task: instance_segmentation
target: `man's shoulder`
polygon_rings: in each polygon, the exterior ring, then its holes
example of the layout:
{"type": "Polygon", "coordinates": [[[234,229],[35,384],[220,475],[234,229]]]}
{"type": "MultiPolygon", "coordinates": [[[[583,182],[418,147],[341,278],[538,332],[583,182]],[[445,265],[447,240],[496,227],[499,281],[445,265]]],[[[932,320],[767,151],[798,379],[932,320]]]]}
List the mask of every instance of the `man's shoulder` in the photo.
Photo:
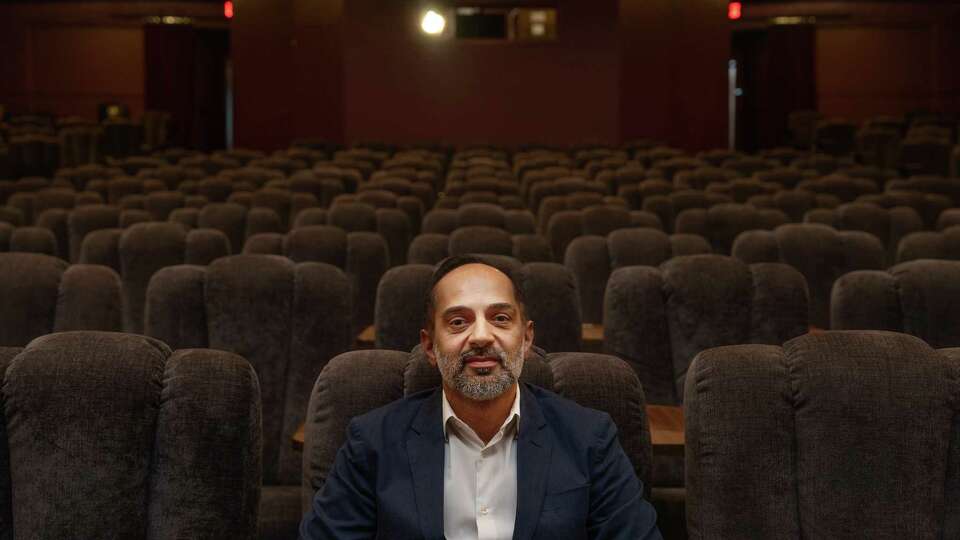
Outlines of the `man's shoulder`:
{"type": "Polygon", "coordinates": [[[405,430],[410,424],[426,402],[436,396],[437,389],[430,389],[406,396],[357,416],[351,420],[351,430],[363,435],[370,435],[392,431],[405,430]]]}
{"type": "Polygon", "coordinates": [[[545,419],[553,429],[565,431],[574,430],[583,433],[583,430],[596,433],[599,424],[611,422],[610,416],[606,412],[584,406],[555,392],[535,385],[527,384],[526,387],[541,409],[545,419]]]}

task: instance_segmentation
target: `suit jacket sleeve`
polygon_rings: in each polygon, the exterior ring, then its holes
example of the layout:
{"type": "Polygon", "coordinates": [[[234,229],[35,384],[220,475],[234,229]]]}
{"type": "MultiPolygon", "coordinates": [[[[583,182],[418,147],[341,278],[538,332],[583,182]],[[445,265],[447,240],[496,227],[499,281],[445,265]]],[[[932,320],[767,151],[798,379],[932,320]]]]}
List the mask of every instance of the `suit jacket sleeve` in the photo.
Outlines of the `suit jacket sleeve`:
{"type": "Polygon", "coordinates": [[[593,477],[591,482],[590,505],[587,527],[589,539],[624,539],[663,540],[656,526],[656,513],[651,504],[643,498],[642,484],[637,478],[633,467],[619,443],[616,427],[608,415],[604,414],[606,420],[600,423],[597,435],[597,440],[592,458],[593,468],[593,477]]]}
{"type": "Polygon", "coordinates": [[[376,537],[377,521],[376,496],[376,473],[368,446],[361,438],[355,422],[351,421],[347,430],[347,440],[337,452],[333,466],[323,486],[315,496],[310,509],[305,516],[300,527],[301,538],[311,540],[329,539],[334,540],[368,539],[376,537]]]}

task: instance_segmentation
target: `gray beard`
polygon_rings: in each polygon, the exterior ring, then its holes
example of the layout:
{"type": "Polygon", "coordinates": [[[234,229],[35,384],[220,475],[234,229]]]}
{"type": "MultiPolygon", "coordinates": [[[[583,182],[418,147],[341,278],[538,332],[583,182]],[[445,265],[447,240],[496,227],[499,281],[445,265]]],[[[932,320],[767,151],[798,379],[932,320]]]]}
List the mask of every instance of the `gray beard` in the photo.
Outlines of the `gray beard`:
{"type": "Polygon", "coordinates": [[[517,382],[523,367],[523,351],[525,347],[525,337],[519,349],[512,355],[490,347],[480,350],[471,349],[460,355],[443,355],[439,350],[438,344],[434,344],[433,350],[443,380],[450,386],[469,399],[477,401],[485,401],[493,399],[503,394],[517,382]],[[477,370],[478,375],[471,375],[466,370],[466,360],[474,356],[485,356],[499,359],[501,369],[495,372],[495,368],[477,370]]]}

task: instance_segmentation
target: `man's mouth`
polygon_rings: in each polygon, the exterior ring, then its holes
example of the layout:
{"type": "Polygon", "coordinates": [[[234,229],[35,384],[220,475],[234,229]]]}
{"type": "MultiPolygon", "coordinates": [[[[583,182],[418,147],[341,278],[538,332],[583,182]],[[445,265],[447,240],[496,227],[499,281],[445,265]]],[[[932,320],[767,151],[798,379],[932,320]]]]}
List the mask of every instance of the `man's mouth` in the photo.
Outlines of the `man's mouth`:
{"type": "Polygon", "coordinates": [[[487,369],[495,367],[499,364],[499,359],[492,357],[486,357],[477,356],[466,359],[465,364],[468,366],[475,369],[487,369]]]}

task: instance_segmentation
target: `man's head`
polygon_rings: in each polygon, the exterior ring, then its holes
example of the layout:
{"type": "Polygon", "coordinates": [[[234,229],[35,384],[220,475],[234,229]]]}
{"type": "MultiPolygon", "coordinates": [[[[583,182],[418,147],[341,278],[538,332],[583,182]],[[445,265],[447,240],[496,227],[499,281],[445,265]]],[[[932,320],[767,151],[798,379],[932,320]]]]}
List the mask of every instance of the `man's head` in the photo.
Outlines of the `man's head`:
{"type": "Polygon", "coordinates": [[[533,341],[533,323],[526,319],[520,290],[510,276],[474,257],[451,257],[442,262],[435,271],[428,304],[426,326],[421,332],[421,345],[430,362],[438,367],[446,387],[460,393],[466,398],[479,401],[492,399],[506,392],[518,379],[522,370],[523,358],[533,341]]]}

